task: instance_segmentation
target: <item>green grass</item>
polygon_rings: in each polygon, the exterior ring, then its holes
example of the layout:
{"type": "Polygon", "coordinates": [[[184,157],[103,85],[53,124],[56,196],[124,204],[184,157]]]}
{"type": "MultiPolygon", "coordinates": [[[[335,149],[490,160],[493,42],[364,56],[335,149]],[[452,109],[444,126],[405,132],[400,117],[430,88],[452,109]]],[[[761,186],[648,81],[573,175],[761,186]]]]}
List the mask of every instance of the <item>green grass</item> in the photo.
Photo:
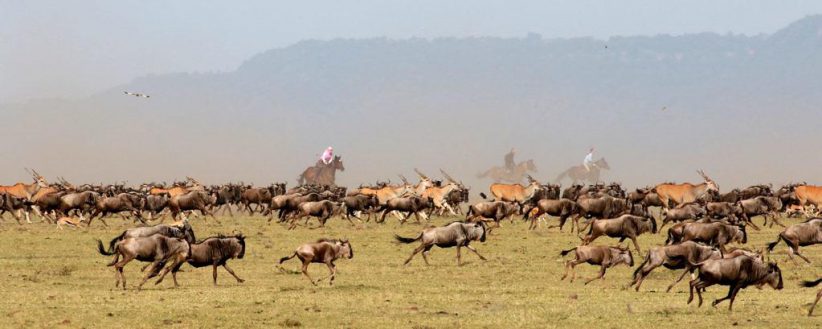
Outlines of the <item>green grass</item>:
{"type": "MultiPolygon", "coordinates": [[[[747,288],[738,295],[733,313],[727,311],[727,302],[713,309],[709,302],[728,293],[725,287],[713,286],[705,294],[706,306],[687,305],[687,280],[666,294],[663,289],[681,273],[659,268],[644,282],[642,292],[625,289],[633,269],[623,266],[609,270],[605,281],[595,281],[585,287],[580,279],[572,284],[559,280],[563,273],[563,260],[558,253],[579,243],[577,236],[556,229],[528,232],[526,223],[505,224],[482,243],[474,244],[489,260],[485,263],[464,249],[464,266],[456,267],[455,249],[432,249],[431,266],[426,267],[419,255],[407,267],[401,264],[417,244],[400,245],[393,242],[393,233],[414,237],[422,227],[410,223],[400,227],[394,219],[383,225],[371,223],[353,227],[335,217],[324,230],[301,227],[291,232],[276,224],[266,225],[263,217],[223,217],[221,225],[196,219],[193,224],[199,238],[240,229],[247,237],[246,258],[228,263],[246,283],[238,284],[226,271],[219,269],[219,287],[211,286],[211,268],[194,269],[187,265],[178,277],[182,287],[174,288],[170,278],[157,287],[150,280],[141,292],[133,289],[141,277],[139,269],[144,263],[133,262],[125,268],[129,290],[114,289],[114,271],[105,265],[112,258],[98,255],[93,239],[100,238],[106,241],[132,225],[110,218],[111,229],[96,225],[90,229],[56,231],[55,227],[41,223],[20,226],[8,219],[0,225],[0,274],[3,278],[0,327],[158,327],[243,327],[444,328],[555,327],[616,328],[668,324],[680,327],[708,328],[725,326],[810,328],[822,326],[819,316],[809,318],[804,315],[817,290],[797,287],[800,280],[818,278],[822,261],[822,245],[802,248],[815,265],[789,263],[782,243],[772,255],[784,271],[784,290],[747,288]],[[334,287],[326,282],[314,288],[298,271],[299,265],[295,259],[284,265],[290,271],[282,272],[275,267],[276,260],[291,253],[299,244],[322,237],[348,237],[353,243],[355,258],[338,261],[338,275],[334,287]]],[[[778,228],[750,231],[749,246],[759,248],[776,236],[778,228]]],[[[662,234],[640,236],[640,244],[644,251],[665,241],[662,234]]],[[[591,278],[597,271],[592,265],[578,265],[578,278],[591,278]]],[[[328,273],[324,265],[311,265],[310,272],[316,278],[328,273]]],[[[616,244],[614,239],[600,238],[594,244],[616,244]]],[[[433,222],[440,225],[455,218],[435,218],[433,222]]],[[[643,258],[634,254],[638,264],[643,258]]]]}

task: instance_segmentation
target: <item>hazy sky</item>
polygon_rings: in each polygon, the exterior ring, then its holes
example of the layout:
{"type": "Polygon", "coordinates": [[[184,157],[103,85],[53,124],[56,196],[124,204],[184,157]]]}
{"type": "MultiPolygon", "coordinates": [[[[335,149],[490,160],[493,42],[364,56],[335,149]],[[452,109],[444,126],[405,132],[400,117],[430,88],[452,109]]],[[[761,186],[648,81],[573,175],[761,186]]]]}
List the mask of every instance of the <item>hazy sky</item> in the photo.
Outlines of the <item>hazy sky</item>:
{"type": "Polygon", "coordinates": [[[738,0],[642,1],[634,0],[612,1],[427,1],[251,1],[233,2],[219,1],[0,1],[0,103],[22,101],[33,98],[62,97],[79,98],[143,75],[176,72],[233,70],[244,60],[267,49],[286,46],[305,39],[360,38],[384,36],[394,38],[456,36],[491,36],[518,37],[530,32],[541,33],[545,38],[592,36],[675,34],[705,32],[754,34],[770,33],[806,15],[822,13],[822,1],[766,1],[738,0]]]}

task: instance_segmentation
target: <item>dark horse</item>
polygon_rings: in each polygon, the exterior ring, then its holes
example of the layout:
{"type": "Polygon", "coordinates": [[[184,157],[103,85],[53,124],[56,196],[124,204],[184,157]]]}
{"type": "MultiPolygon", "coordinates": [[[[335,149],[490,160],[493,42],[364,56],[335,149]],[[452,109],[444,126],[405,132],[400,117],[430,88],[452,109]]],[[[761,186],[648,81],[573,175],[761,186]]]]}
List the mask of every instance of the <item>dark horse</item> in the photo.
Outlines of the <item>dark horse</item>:
{"type": "Polygon", "coordinates": [[[590,183],[596,183],[600,181],[600,176],[601,170],[609,170],[610,168],[604,157],[596,161],[589,172],[583,165],[574,166],[558,175],[554,182],[555,184],[560,182],[563,178],[567,176],[571,178],[573,184],[586,181],[590,183]]]}
{"type": "Polygon", "coordinates": [[[335,174],[337,170],[343,171],[345,170],[340,156],[334,156],[334,159],[327,165],[320,161],[314,167],[308,167],[298,178],[298,185],[310,184],[317,185],[328,185],[330,186],[335,185],[335,174]]]}

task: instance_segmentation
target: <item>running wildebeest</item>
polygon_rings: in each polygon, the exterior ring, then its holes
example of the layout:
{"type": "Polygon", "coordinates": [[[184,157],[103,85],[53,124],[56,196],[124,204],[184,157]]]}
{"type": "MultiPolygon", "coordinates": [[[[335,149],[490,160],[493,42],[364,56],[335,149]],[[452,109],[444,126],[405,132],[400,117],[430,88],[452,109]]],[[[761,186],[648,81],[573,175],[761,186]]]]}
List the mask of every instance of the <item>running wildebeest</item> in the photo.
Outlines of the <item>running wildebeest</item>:
{"type": "Polygon", "coordinates": [[[311,243],[307,243],[299,246],[291,256],[284,257],[279,260],[279,264],[296,257],[300,259],[302,263],[302,272],[310,281],[314,285],[326,278],[319,279],[315,282],[309,275],[307,269],[310,263],[323,263],[328,266],[330,273],[330,279],[329,284],[332,285],[336,274],[336,266],[333,262],[342,257],[353,258],[353,249],[350,243],[347,239],[340,240],[332,239],[321,239],[311,243]]]}
{"type": "Polygon", "coordinates": [[[466,214],[466,221],[472,221],[478,218],[482,220],[489,219],[494,221],[498,227],[500,226],[500,222],[506,218],[511,218],[518,210],[518,205],[512,202],[498,201],[488,201],[486,202],[480,202],[470,206],[466,214]]]}
{"type": "MultiPolygon", "coordinates": [[[[816,306],[820,299],[822,299],[822,289],[820,289],[813,304],[811,305],[808,314],[808,316],[812,316],[814,310],[816,306]]],[[[822,283],[822,278],[821,278],[814,281],[803,281],[801,285],[804,287],[814,287],[822,283]]]]}
{"type": "Polygon", "coordinates": [[[795,262],[793,258],[793,253],[800,257],[808,263],[812,262],[799,252],[799,247],[812,245],[822,243],[822,218],[811,218],[804,222],[792,225],[781,232],[778,236],[776,241],[769,243],[767,247],[768,251],[772,251],[775,246],[781,241],[784,241],[788,246],[788,254],[790,259],[795,262]]]}
{"type": "Polygon", "coordinates": [[[429,207],[429,206],[433,201],[430,197],[426,198],[418,196],[411,196],[409,197],[399,197],[388,200],[385,204],[380,207],[379,211],[383,211],[378,223],[383,223],[387,214],[394,211],[403,212],[408,212],[407,218],[399,220],[402,225],[406,220],[409,217],[413,214],[417,222],[420,222],[419,212],[429,207]]]}
{"type": "MultiPolygon", "coordinates": [[[[530,217],[531,223],[528,229],[536,229],[538,217],[544,214],[559,217],[559,229],[562,231],[564,224],[569,217],[577,214],[579,210],[578,204],[572,200],[563,198],[558,200],[546,199],[539,200],[531,211],[524,211],[523,220],[528,220],[530,217]]],[[[554,227],[553,225],[548,228],[554,227]]],[[[571,229],[573,232],[573,227],[571,229]]]]}
{"type": "Polygon", "coordinates": [[[681,269],[685,269],[679,279],[669,285],[666,291],[670,291],[675,285],[683,279],[686,274],[690,272],[690,264],[704,261],[719,254],[719,250],[714,248],[697,243],[693,241],[687,241],[680,244],[656,247],[650,249],[644,260],[638,267],[633,274],[633,280],[630,286],[636,285],[635,288],[637,292],[645,278],[657,267],[662,266],[672,270],[681,269]]]}
{"type": "MultiPolygon", "coordinates": [[[[122,281],[122,286],[125,291],[126,287],[126,281],[123,273],[123,269],[126,264],[135,259],[144,262],[151,262],[148,271],[137,288],[140,290],[144,283],[150,278],[157,275],[160,271],[157,267],[164,265],[170,261],[172,263],[167,267],[163,268],[157,283],[161,282],[165,275],[173,268],[177,267],[184,262],[190,255],[190,243],[184,239],[167,237],[159,234],[155,234],[147,237],[139,237],[127,238],[116,242],[112,252],[103,251],[102,243],[98,240],[98,250],[100,254],[109,256],[115,255],[114,259],[106,266],[114,266],[117,275],[116,288],[122,281]],[[118,259],[122,256],[122,261],[118,259]]],[[[179,286],[176,277],[176,273],[172,273],[172,275],[175,287],[179,286]]]]}
{"type": "Polygon", "coordinates": [[[590,246],[582,245],[571,249],[561,251],[560,255],[564,256],[570,252],[575,250],[575,260],[568,260],[565,264],[565,273],[561,279],[563,281],[568,275],[568,271],[572,272],[570,282],[574,281],[576,274],[574,267],[579,264],[587,262],[592,265],[601,265],[599,276],[590,279],[585,282],[586,285],[591,282],[598,279],[604,279],[605,273],[607,269],[623,263],[630,267],[634,266],[632,254],[628,248],[603,246],[590,246]]]}
{"type": "Polygon", "coordinates": [[[212,213],[206,207],[212,203],[212,198],[206,191],[198,190],[194,190],[183,194],[171,197],[168,207],[172,214],[172,218],[176,220],[181,212],[189,210],[199,210],[205,220],[205,216],[210,216],[218,223],[220,223],[212,213]]]}
{"type": "Polygon", "coordinates": [[[128,194],[130,193],[121,193],[111,197],[102,197],[97,200],[95,209],[89,217],[88,227],[93,219],[98,216],[103,224],[107,226],[103,218],[107,215],[127,211],[133,217],[144,223],[139,210],[142,206],[139,196],[128,194]]]}
{"type": "Polygon", "coordinates": [[[708,223],[696,222],[691,223],[687,223],[682,227],[681,236],[676,237],[673,228],[669,229],[669,241],[675,243],[687,241],[693,241],[705,243],[714,246],[718,247],[720,251],[725,252],[725,245],[731,243],[736,242],[744,244],[747,243],[747,233],[744,225],[734,225],[721,222],[712,222],[708,223]]]}
{"type": "Polygon", "coordinates": [[[764,263],[755,257],[742,256],[728,259],[711,259],[692,265],[698,268],[699,272],[698,277],[690,282],[690,295],[687,303],[692,302],[694,289],[696,289],[699,299],[699,307],[703,301],[701,291],[706,287],[717,284],[730,286],[728,296],[713,301],[712,306],[730,298],[729,311],[732,311],[733,303],[738,291],[751,285],[760,286],[767,284],[777,290],[782,290],[783,284],[781,269],[774,263],[764,263]]]}
{"type": "Polygon", "coordinates": [[[421,241],[421,245],[416,248],[404,263],[404,266],[408,264],[416,254],[422,252],[423,258],[426,264],[429,265],[427,255],[432,247],[436,245],[441,248],[457,247],[457,263],[461,266],[461,248],[466,247],[477,255],[482,261],[487,259],[479,254],[476,249],[469,245],[471,241],[477,240],[481,242],[485,242],[487,230],[485,223],[481,221],[476,223],[472,223],[456,221],[440,227],[430,227],[423,230],[417,238],[405,238],[395,234],[395,239],[401,243],[408,244],[417,241],[421,241]]]}
{"type": "Polygon", "coordinates": [[[352,225],[354,224],[350,217],[353,216],[362,222],[362,219],[356,215],[356,211],[367,214],[367,221],[370,221],[373,211],[378,205],[378,200],[375,195],[371,195],[357,194],[358,195],[347,196],[342,199],[343,204],[345,207],[345,212],[346,218],[352,225]]]}
{"type": "MultiPolygon", "coordinates": [[[[208,266],[213,266],[213,285],[217,286],[217,270],[218,266],[222,266],[236,279],[239,284],[245,281],[238,277],[231,268],[227,267],[227,261],[234,258],[243,259],[246,250],[245,237],[240,233],[232,236],[219,235],[214,237],[210,237],[196,243],[190,243],[191,250],[190,255],[187,260],[188,264],[196,268],[208,266]]],[[[177,272],[182,263],[172,269],[172,273],[177,272]]]]}
{"type": "MultiPolygon", "coordinates": [[[[296,228],[298,220],[304,217],[309,216],[317,217],[320,223],[320,227],[323,227],[329,218],[339,211],[339,206],[334,202],[327,200],[323,200],[321,201],[302,202],[298,207],[298,214],[292,218],[289,230],[296,228]]],[[[306,224],[308,223],[308,219],[306,219],[306,224]]]]}
{"type": "Polygon", "coordinates": [[[704,207],[697,203],[687,203],[674,208],[664,208],[661,210],[662,214],[662,222],[659,228],[660,230],[669,222],[679,222],[691,219],[694,220],[701,218],[707,213],[704,207]]]}
{"type": "MultiPolygon", "coordinates": [[[[107,253],[113,253],[116,242],[129,238],[147,237],[157,234],[173,238],[184,238],[190,243],[194,243],[196,239],[193,229],[188,221],[183,219],[181,227],[173,225],[159,224],[158,225],[132,228],[124,231],[119,235],[110,240],[107,253]]],[[[103,251],[103,246],[102,241],[98,239],[98,248],[103,251]]]]}
{"type": "Polygon", "coordinates": [[[593,221],[587,235],[583,239],[582,245],[587,245],[596,240],[599,236],[606,235],[613,238],[620,238],[620,242],[630,238],[638,252],[641,256],[641,251],[636,238],[643,233],[647,232],[656,233],[657,229],[656,219],[652,218],[629,215],[623,215],[619,217],[607,219],[597,219],[593,221]]]}

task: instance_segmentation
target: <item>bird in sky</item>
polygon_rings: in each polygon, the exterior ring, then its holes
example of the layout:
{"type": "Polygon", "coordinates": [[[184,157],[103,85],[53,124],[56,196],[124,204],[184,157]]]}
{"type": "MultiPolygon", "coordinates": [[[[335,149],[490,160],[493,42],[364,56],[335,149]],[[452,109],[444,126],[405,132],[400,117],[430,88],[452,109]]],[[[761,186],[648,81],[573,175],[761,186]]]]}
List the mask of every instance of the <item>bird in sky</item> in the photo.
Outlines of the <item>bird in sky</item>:
{"type": "Polygon", "coordinates": [[[140,93],[135,93],[127,91],[124,91],[125,96],[126,95],[129,95],[137,97],[148,98],[151,96],[149,95],[148,95],[140,93]]]}

